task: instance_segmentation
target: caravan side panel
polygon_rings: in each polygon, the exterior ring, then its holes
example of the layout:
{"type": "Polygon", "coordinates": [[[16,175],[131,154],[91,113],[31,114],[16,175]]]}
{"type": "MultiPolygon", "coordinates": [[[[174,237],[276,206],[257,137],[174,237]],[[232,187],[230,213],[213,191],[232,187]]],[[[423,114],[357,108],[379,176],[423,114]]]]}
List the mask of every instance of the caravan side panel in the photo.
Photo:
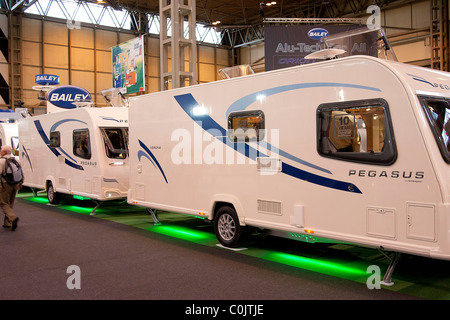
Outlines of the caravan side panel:
{"type": "MultiPolygon", "coordinates": [[[[392,66],[368,57],[353,57],[271,72],[136,97],[130,100],[130,189],[128,201],[139,205],[214,218],[214,207],[219,202],[229,203],[235,207],[241,224],[276,230],[294,238],[310,237],[316,239],[325,238],[429,256],[440,249],[440,241],[448,242],[448,233],[438,234],[438,224],[442,201],[442,192],[419,123],[416,99],[407,85],[392,66]],[[329,130],[320,130],[321,114],[332,110],[352,112],[354,119],[364,119],[358,139],[365,149],[361,157],[347,158],[335,153],[325,154],[319,145],[323,135],[329,134],[329,130]],[[258,141],[235,143],[227,130],[234,121],[244,127],[264,122],[265,132],[261,134],[258,141]],[[378,155],[384,153],[384,147],[391,147],[391,158],[379,160],[378,155]]],[[[443,256],[450,258],[450,252],[444,252],[443,256]]]]}

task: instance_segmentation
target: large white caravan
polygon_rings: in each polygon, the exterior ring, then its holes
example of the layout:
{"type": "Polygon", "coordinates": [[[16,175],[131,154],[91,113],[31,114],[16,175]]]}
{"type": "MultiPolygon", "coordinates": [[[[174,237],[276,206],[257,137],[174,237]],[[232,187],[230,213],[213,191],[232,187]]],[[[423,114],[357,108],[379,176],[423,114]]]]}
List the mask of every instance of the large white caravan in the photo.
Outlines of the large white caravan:
{"type": "Polygon", "coordinates": [[[351,56],[317,63],[134,97],[130,99],[130,185],[128,203],[146,207],[183,213],[214,220],[216,235],[224,246],[238,246],[247,226],[270,230],[277,235],[310,242],[325,239],[441,259],[450,260],[450,121],[450,77],[447,73],[367,56],[351,56]]]}
{"type": "Polygon", "coordinates": [[[106,200],[125,199],[128,191],[128,107],[82,107],[78,108],[26,118],[19,121],[20,152],[25,178],[24,185],[34,189],[43,189],[47,190],[49,202],[53,204],[58,202],[62,194],[75,195],[89,198],[100,203],[106,200]]]}

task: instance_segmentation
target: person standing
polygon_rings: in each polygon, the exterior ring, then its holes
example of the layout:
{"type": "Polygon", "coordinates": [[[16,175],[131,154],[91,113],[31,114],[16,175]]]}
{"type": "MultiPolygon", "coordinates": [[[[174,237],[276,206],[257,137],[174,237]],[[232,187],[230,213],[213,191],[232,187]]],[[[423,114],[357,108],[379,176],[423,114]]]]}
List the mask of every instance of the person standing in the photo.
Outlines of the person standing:
{"type": "Polygon", "coordinates": [[[0,171],[2,174],[0,188],[0,206],[4,214],[5,214],[3,228],[9,228],[13,231],[17,228],[19,219],[14,213],[13,208],[17,192],[23,185],[20,183],[12,185],[7,182],[3,176],[3,173],[5,170],[6,159],[12,157],[11,152],[11,147],[7,145],[3,145],[0,150],[0,171]]]}

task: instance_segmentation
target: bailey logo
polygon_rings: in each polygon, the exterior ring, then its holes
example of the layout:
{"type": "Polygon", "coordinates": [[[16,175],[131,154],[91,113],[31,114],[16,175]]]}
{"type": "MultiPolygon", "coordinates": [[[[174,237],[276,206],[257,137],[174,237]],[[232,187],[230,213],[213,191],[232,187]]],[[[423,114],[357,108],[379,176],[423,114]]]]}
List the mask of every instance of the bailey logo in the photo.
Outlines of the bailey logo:
{"type": "Polygon", "coordinates": [[[78,107],[73,103],[76,101],[82,101],[91,100],[91,96],[89,92],[81,87],[70,85],[66,85],[64,86],[60,86],[48,91],[47,96],[47,100],[56,106],[61,108],[68,109],[72,109],[78,107]]]}
{"type": "Polygon", "coordinates": [[[46,74],[37,74],[39,75],[35,75],[35,83],[41,85],[56,85],[60,84],[60,77],[56,75],[46,74]]]}
{"type": "Polygon", "coordinates": [[[329,33],[326,29],[320,28],[315,28],[308,31],[308,35],[311,39],[316,40],[320,40],[320,39],[329,35],[329,33]]]}

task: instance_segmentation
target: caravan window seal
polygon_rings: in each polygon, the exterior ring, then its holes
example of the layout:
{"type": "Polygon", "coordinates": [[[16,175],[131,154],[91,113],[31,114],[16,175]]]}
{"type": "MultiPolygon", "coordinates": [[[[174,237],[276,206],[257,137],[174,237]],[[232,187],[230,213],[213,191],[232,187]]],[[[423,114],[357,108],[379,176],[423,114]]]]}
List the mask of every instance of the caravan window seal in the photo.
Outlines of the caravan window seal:
{"type": "Polygon", "coordinates": [[[316,136],[317,151],[321,156],[335,159],[345,161],[388,166],[393,164],[397,158],[397,151],[393,127],[387,101],[381,98],[360,100],[330,103],[325,103],[318,106],[316,114],[316,136]]]}

